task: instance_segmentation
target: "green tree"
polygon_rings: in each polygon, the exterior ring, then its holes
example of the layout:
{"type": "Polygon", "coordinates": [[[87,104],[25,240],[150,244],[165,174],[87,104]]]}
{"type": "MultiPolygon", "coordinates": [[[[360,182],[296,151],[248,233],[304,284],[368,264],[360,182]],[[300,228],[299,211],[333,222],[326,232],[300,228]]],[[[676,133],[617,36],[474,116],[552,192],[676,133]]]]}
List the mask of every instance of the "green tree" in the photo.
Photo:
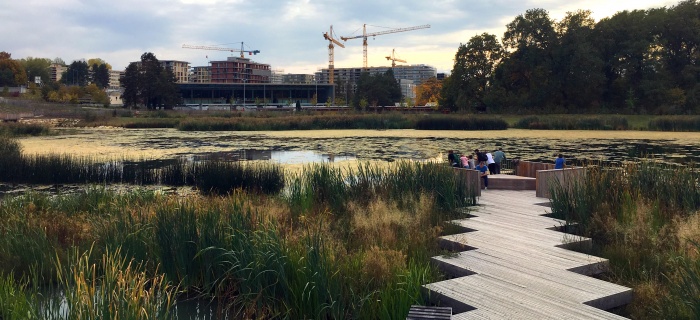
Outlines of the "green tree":
{"type": "Polygon", "coordinates": [[[94,64],[101,65],[105,65],[108,70],[112,70],[112,66],[108,63],[103,60],[104,59],[98,58],[92,58],[87,60],[87,62],[89,66],[93,66],[94,64]]]}
{"type": "Polygon", "coordinates": [[[143,104],[150,109],[156,109],[160,108],[171,109],[175,106],[181,104],[182,98],[177,83],[177,79],[171,70],[162,66],[159,61],[153,53],[147,52],[141,56],[141,63],[131,63],[127,68],[124,75],[121,79],[122,86],[125,88],[122,98],[124,102],[124,106],[136,106],[143,104]]]}
{"type": "Polygon", "coordinates": [[[124,107],[138,107],[141,103],[142,105],[140,87],[141,89],[140,77],[140,73],[138,65],[136,62],[131,62],[128,66],[120,79],[120,82],[124,90],[121,96],[123,103],[124,107]]]}
{"type": "Polygon", "coordinates": [[[556,95],[558,82],[553,77],[552,49],[556,43],[556,35],[553,22],[550,18],[547,11],[543,9],[531,9],[526,11],[525,15],[519,15],[509,24],[503,38],[504,48],[510,52],[496,71],[498,84],[515,95],[515,104],[531,109],[544,108],[559,100],[556,95]]]}
{"type": "Polygon", "coordinates": [[[589,108],[600,101],[605,79],[603,71],[603,62],[596,44],[594,34],[595,21],[591,17],[591,12],[580,10],[573,13],[568,11],[564,19],[557,24],[557,31],[560,43],[553,49],[553,71],[556,75],[557,85],[560,89],[561,105],[571,105],[578,112],[589,108]]]}
{"type": "Polygon", "coordinates": [[[24,85],[27,83],[27,75],[24,68],[20,62],[11,58],[11,54],[3,51],[4,52],[0,52],[0,87],[10,87],[24,85]]]}
{"type": "Polygon", "coordinates": [[[86,86],[89,81],[89,68],[87,63],[83,60],[78,61],[76,60],[71,63],[63,74],[61,80],[64,84],[69,85],[86,86]]]}
{"type": "Polygon", "coordinates": [[[103,63],[101,64],[94,63],[91,67],[92,78],[92,82],[100,88],[103,89],[107,88],[109,85],[109,70],[107,64],[103,63]]]}
{"type": "Polygon", "coordinates": [[[42,83],[46,83],[50,81],[49,68],[52,62],[52,60],[48,58],[38,58],[28,57],[20,60],[26,72],[29,82],[34,83],[35,77],[41,77],[42,83]]]}
{"type": "Polygon", "coordinates": [[[495,35],[485,33],[471,38],[467,44],[461,44],[455,56],[455,61],[450,80],[444,83],[440,104],[453,110],[485,111],[487,107],[485,102],[485,98],[493,79],[495,68],[503,57],[504,52],[495,35]]]}

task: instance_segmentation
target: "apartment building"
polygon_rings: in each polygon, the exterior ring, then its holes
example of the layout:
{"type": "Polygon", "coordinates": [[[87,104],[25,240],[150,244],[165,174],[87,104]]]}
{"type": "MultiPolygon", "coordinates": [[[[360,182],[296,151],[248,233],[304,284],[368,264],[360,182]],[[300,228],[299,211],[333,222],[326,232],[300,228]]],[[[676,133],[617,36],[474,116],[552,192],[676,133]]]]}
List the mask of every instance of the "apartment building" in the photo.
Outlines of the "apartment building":
{"type": "Polygon", "coordinates": [[[314,75],[310,74],[284,74],[283,77],[283,83],[294,84],[314,84],[315,82],[316,77],[314,75]]]}
{"type": "Polygon", "coordinates": [[[177,83],[184,83],[189,81],[189,75],[190,69],[189,62],[172,60],[159,60],[162,66],[171,70],[177,79],[177,83]]]}
{"type": "Polygon", "coordinates": [[[62,76],[62,75],[67,69],[67,67],[59,64],[51,64],[48,69],[49,69],[49,76],[51,81],[57,82],[61,80],[62,76]]]}
{"type": "Polygon", "coordinates": [[[190,76],[189,82],[194,83],[211,83],[211,67],[209,66],[196,66],[198,67],[193,67],[190,76]]]}
{"type": "MultiPolygon", "coordinates": [[[[421,64],[419,65],[396,66],[392,68],[391,66],[383,67],[373,67],[367,68],[367,72],[371,75],[386,73],[389,69],[393,69],[394,75],[398,82],[400,79],[412,80],[415,85],[420,85],[429,78],[436,77],[437,73],[436,68],[426,65],[421,64]]],[[[334,78],[336,83],[356,83],[360,76],[364,70],[363,68],[334,68],[334,78]]],[[[329,69],[324,68],[316,72],[316,79],[318,79],[318,83],[329,83],[329,69]]]]}
{"type": "Polygon", "coordinates": [[[109,83],[108,88],[112,90],[116,90],[120,89],[121,86],[120,82],[120,78],[124,75],[124,71],[114,70],[110,70],[109,73],[109,83]]]}
{"type": "Polygon", "coordinates": [[[247,58],[233,57],[228,57],[226,61],[211,61],[211,83],[269,83],[272,75],[271,69],[269,64],[266,64],[255,62],[247,58]]]}

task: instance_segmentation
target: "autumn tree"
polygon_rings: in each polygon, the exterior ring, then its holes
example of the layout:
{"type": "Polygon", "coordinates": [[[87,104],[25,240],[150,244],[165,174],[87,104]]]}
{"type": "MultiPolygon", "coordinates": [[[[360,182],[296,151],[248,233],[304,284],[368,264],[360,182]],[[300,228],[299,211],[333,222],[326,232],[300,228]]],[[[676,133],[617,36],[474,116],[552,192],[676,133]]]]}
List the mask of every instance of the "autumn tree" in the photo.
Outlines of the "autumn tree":
{"type": "Polygon", "coordinates": [[[0,87],[7,87],[25,85],[27,82],[27,75],[24,68],[20,62],[11,58],[11,54],[3,51],[4,52],[0,52],[0,87]]]}
{"type": "Polygon", "coordinates": [[[420,85],[415,86],[415,101],[416,105],[423,106],[430,102],[434,102],[437,103],[440,98],[440,92],[442,88],[442,82],[435,77],[431,77],[420,85]]]}

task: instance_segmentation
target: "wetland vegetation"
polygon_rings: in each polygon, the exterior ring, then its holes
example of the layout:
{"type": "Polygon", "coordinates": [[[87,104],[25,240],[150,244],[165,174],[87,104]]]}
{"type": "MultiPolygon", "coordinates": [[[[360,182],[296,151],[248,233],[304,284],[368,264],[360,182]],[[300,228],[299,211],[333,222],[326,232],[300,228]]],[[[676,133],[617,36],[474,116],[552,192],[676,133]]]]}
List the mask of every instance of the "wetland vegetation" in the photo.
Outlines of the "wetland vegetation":
{"type": "MultiPolygon", "coordinates": [[[[301,172],[285,177],[287,188],[278,192],[259,192],[239,188],[222,196],[195,195],[185,198],[140,189],[118,192],[92,186],[78,193],[51,195],[31,192],[2,198],[0,244],[0,311],[3,319],[37,318],[54,319],[77,318],[113,318],[116,314],[129,318],[171,318],[177,302],[192,299],[216,300],[216,317],[243,318],[399,318],[405,316],[411,304],[426,303],[420,285],[440,279],[440,275],[428,262],[430,257],[441,253],[436,238],[450,228],[444,221],[466,216],[459,208],[474,204],[476,199],[449,167],[427,163],[399,162],[390,167],[366,165],[347,171],[325,165],[308,166],[301,172]]],[[[206,177],[211,180],[222,179],[226,171],[206,177]]]]}
{"type": "Polygon", "coordinates": [[[552,198],[552,211],[554,216],[576,224],[580,233],[594,240],[594,255],[609,259],[610,272],[603,276],[605,280],[631,287],[634,291],[634,299],[625,311],[634,319],[689,319],[700,317],[700,173],[697,167],[672,165],[649,161],[641,161],[618,166],[593,166],[588,168],[584,179],[574,184],[568,191],[556,186],[552,198]]]}

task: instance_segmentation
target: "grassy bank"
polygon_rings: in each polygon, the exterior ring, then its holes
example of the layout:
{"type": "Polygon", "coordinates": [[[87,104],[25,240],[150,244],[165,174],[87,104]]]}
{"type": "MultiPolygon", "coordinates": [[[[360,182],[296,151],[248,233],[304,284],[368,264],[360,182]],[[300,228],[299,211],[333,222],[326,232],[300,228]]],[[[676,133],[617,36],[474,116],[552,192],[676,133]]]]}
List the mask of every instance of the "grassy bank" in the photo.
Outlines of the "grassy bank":
{"type": "Polygon", "coordinates": [[[610,168],[589,168],[585,179],[574,185],[569,193],[557,188],[552,200],[552,210],[555,216],[577,224],[582,234],[593,238],[597,247],[595,254],[609,259],[611,271],[605,279],[633,288],[635,293],[633,301],[626,309],[636,319],[684,319],[700,317],[700,230],[700,173],[694,168],[648,162],[643,162],[610,168]]]}
{"type": "Polygon", "coordinates": [[[436,238],[444,232],[444,220],[463,216],[455,208],[474,203],[474,198],[448,166],[416,163],[398,163],[390,168],[366,165],[354,170],[343,171],[323,165],[308,166],[302,173],[288,178],[289,190],[273,195],[239,192],[222,197],[194,197],[183,199],[140,190],[117,193],[98,188],[72,195],[50,196],[33,193],[2,199],[0,214],[0,296],[5,297],[0,304],[3,319],[22,318],[25,314],[43,318],[73,318],[88,315],[110,318],[116,312],[130,318],[168,318],[175,301],[195,297],[218,300],[217,317],[248,318],[369,318],[392,319],[405,317],[410,305],[427,303],[420,289],[422,284],[439,280],[441,276],[430,266],[429,257],[440,254],[436,238]],[[40,288],[47,285],[60,292],[68,292],[63,312],[55,307],[57,298],[39,299],[40,288]],[[136,296],[134,292],[148,292],[152,294],[136,296]]]}
{"type": "Polygon", "coordinates": [[[546,117],[534,116],[529,116],[519,119],[514,125],[515,128],[522,129],[554,130],[628,130],[629,126],[626,118],[621,116],[577,116],[559,115],[546,117]]]}
{"type": "Polygon", "coordinates": [[[43,136],[52,134],[52,132],[48,126],[39,124],[23,123],[12,123],[14,122],[4,123],[0,122],[0,136],[10,137],[33,136],[43,136]]]}

